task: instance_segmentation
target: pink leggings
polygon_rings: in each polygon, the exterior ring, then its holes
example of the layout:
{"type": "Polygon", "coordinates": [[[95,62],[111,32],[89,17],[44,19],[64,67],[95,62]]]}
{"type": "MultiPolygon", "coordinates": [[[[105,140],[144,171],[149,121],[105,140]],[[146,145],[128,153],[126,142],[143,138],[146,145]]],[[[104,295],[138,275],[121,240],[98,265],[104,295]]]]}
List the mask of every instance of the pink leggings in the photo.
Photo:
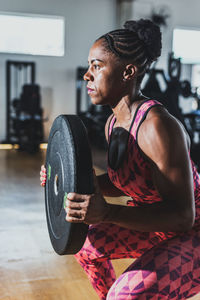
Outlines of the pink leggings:
{"type": "Polygon", "coordinates": [[[86,272],[93,286],[101,300],[129,300],[134,299],[145,300],[150,299],[154,300],[177,299],[186,299],[200,292],[200,232],[192,231],[164,241],[154,233],[132,231],[113,224],[106,224],[91,225],[83,248],[74,256],[86,272]],[[139,258],[116,280],[115,272],[110,259],[118,259],[120,258],[139,258]]]}

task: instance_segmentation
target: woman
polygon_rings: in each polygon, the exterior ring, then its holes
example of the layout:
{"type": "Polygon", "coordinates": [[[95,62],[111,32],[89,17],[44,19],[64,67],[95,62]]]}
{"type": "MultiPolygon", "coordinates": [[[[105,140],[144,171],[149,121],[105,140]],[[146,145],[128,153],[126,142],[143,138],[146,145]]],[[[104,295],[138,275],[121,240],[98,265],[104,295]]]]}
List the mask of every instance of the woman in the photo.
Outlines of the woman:
{"type": "MultiPolygon", "coordinates": [[[[95,178],[96,187],[94,195],[81,195],[69,192],[66,202],[66,220],[70,222],[84,222],[91,225],[84,246],[75,256],[87,274],[100,299],[115,299],[119,300],[132,299],[185,299],[200,291],[198,274],[200,245],[198,230],[200,223],[200,179],[189,154],[190,140],[184,128],[158,101],[145,97],[140,91],[140,87],[143,77],[153,61],[157,60],[161,52],[161,34],[158,26],[147,20],[127,21],[124,29],[112,31],[100,37],[93,45],[90,50],[88,59],[89,67],[84,79],[88,82],[87,87],[92,103],[98,105],[104,105],[109,104],[113,112],[105,125],[105,134],[109,145],[108,152],[108,173],[95,178]],[[110,260],[117,258],[138,258],[117,280],[110,260]],[[130,195],[131,199],[126,206],[108,204],[102,196],[119,196],[124,195],[130,195]]],[[[41,183],[45,184],[45,170],[43,166],[41,173],[41,183]]]]}

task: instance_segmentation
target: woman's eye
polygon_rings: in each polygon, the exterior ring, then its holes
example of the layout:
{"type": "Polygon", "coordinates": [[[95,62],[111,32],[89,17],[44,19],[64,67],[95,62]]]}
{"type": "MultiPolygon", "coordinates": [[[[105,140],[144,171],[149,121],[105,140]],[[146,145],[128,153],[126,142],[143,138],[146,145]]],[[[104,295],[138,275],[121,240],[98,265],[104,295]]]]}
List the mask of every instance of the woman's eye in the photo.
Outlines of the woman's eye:
{"type": "Polygon", "coordinates": [[[99,65],[95,64],[94,67],[94,69],[99,69],[101,67],[99,65]]]}

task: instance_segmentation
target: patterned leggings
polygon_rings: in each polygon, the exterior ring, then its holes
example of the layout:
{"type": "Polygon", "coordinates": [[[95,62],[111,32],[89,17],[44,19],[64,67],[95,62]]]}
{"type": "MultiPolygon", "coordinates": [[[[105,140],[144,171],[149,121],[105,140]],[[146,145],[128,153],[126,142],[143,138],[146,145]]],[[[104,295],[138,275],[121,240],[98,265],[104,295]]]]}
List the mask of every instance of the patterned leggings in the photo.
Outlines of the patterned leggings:
{"type": "Polygon", "coordinates": [[[152,233],[132,231],[113,224],[99,224],[90,226],[87,238],[83,247],[75,256],[78,261],[85,271],[98,295],[101,300],[129,300],[134,299],[145,300],[150,299],[154,300],[179,299],[186,299],[200,292],[200,232],[193,231],[192,234],[185,234],[163,241],[162,238],[152,233]],[[120,258],[139,258],[116,280],[115,273],[112,264],[110,260],[120,258]]]}

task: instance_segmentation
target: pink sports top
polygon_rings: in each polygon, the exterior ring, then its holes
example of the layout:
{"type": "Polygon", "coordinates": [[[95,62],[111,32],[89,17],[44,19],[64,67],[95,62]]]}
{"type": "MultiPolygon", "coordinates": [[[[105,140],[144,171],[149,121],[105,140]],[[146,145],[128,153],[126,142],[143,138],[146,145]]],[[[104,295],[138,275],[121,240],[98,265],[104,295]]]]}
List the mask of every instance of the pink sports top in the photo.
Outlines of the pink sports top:
{"type": "MultiPolygon", "coordinates": [[[[116,120],[115,116],[112,117],[108,129],[109,142],[108,155],[108,174],[111,181],[116,187],[132,198],[127,204],[133,206],[141,206],[144,204],[149,204],[162,201],[162,200],[155,187],[151,175],[150,164],[142,154],[140,147],[138,146],[137,139],[138,131],[140,126],[145,119],[149,110],[153,107],[162,105],[161,103],[155,100],[148,100],[143,102],[138,106],[131,124],[128,135],[124,153],[118,168],[113,167],[111,163],[112,153],[110,145],[113,135],[113,131],[118,128],[112,129],[116,120]]],[[[199,176],[193,162],[191,161],[193,171],[194,191],[195,195],[196,211],[195,227],[200,224],[200,181],[199,176]]],[[[157,232],[158,236],[162,234],[163,238],[168,238],[178,234],[174,232],[157,232]]]]}

